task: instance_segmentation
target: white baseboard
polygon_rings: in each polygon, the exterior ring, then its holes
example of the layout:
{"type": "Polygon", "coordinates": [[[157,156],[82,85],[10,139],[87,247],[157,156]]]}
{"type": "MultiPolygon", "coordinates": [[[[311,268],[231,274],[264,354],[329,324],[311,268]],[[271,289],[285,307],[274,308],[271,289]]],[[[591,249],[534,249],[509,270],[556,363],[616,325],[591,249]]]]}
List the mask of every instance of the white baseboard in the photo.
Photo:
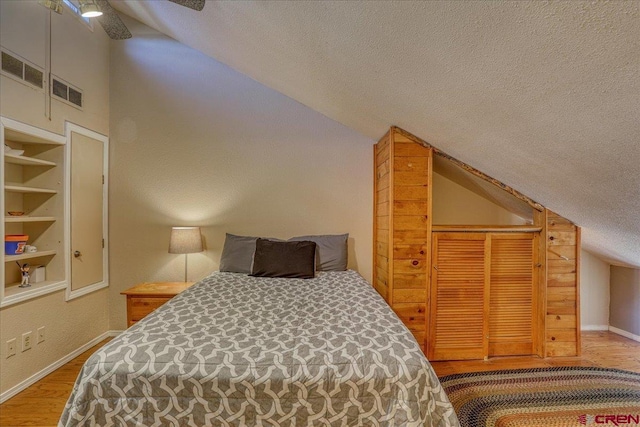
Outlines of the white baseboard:
{"type": "Polygon", "coordinates": [[[105,332],[67,355],[26,379],[2,393],[0,395],[0,404],[4,402],[27,388],[65,364],[108,337],[112,337],[118,335],[121,331],[110,330],[105,332]]]}
{"type": "Polygon", "coordinates": [[[630,339],[640,342],[640,336],[631,333],[617,328],[612,326],[609,326],[609,330],[612,332],[630,339]]]}
{"type": "Polygon", "coordinates": [[[609,329],[609,325],[582,325],[581,328],[582,331],[608,331],[609,329]]]}

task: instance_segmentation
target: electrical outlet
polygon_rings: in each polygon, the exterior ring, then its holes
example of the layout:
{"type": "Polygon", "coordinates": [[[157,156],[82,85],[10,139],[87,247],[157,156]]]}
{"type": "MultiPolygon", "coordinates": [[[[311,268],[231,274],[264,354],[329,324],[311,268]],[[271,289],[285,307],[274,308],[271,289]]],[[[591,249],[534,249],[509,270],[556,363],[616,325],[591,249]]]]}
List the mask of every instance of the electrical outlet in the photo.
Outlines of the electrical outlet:
{"type": "Polygon", "coordinates": [[[45,339],[45,327],[43,326],[37,329],[37,342],[38,344],[42,343],[45,339]]]}
{"type": "Polygon", "coordinates": [[[15,338],[8,340],[6,343],[6,350],[7,352],[6,357],[8,358],[16,355],[16,338],[15,338]]]}
{"type": "Polygon", "coordinates": [[[22,352],[26,351],[30,349],[31,349],[32,339],[32,331],[30,331],[23,334],[22,335],[22,352]]]}

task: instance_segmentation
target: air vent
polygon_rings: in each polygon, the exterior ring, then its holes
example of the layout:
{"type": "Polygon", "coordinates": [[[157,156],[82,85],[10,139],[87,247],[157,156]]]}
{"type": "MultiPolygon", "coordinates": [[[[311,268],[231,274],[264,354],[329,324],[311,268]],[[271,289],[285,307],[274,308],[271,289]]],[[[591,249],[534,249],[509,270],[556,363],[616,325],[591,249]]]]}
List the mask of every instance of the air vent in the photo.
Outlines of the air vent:
{"type": "Polygon", "coordinates": [[[22,75],[23,71],[24,63],[18,59],[12,56],[5,52],[2,52],[2,70],[7,72],[17,77],[22,79],[22,75]]]}
{"type": "Polygon", "coordinates": [[[31,66],[28,64],[24,64],[24,80],[29,83],[35,86],[42,88],[43,80],[44,73],[36,68],[31,66]]]}
{"type": "Polygon", "coordinates": [[[61,82],[55,79],[53,79],[52,92],[52,94],[56,96],[65,100],[67,100],[68,96],[68,86],[61,82]]]}
{"type": "Polygon", "coordinates": [[[72,86],[63,80],[57,77],[53,76],[52,81],[51,91],[53,96],[62,100],[72,105],[77,107],[82,108],[83,104],[83,94],[81,90],[77,88],[72,86]]]}
{"type": "Polygon", "coordinates": [[[3,49],[1,53],[1,67],[3,74],[19,80],[32,86],[42,89],[44,86],[44,74],[42,70],[35,66],[28,63],[14,54],[8,52],[3,49]]]}
{"type": "Polygon", "coordinates": [[[82,107],[82,92],[78,91],[71,87],[69,87],[69,92],[68,101],[73,104],[77,106],[82,107]]]}

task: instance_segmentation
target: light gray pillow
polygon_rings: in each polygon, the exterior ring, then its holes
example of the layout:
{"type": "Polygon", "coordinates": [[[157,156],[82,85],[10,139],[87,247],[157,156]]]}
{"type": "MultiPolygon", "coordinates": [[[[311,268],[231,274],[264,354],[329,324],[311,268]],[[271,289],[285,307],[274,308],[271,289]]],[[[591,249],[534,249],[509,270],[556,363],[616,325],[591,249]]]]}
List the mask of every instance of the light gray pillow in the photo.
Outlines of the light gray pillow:
{"type": "Polygon", "coordinates": [[[311,241],[316,243],[316,271],[343,271],[347,269],[348,257],[348,238],[349,234],[335,235],[298,236],[288,240],[291,241],[311,241]]]}
{"type": "Polygon", "coordinates": [[[221,257],[219,270],[222,272],[233,272],[250,274],[252,269],[252,262],[256,246],[257,237],[241,236],[226,233],[226,236],[221,257]]]}

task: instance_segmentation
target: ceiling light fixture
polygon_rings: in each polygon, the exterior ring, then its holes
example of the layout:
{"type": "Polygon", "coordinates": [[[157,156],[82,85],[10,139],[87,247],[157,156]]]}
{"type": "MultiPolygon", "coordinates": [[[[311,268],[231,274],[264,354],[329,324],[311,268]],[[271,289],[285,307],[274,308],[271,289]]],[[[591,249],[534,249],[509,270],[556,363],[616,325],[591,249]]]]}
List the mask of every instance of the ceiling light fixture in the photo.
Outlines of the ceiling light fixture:
{"type": "Polygon", "coordinates": [[[80,9],[82,17],[89,18],[101,16],[103,15],[103,13],[95,2],[94,0],[80,0],[80,9]]]}
{"type": "Polygon", "coordinates": [[[42,5],[59,14],[62,14],[63,9],[62,4],[62,0],[38,0],[38,3],[42,5]]]}

